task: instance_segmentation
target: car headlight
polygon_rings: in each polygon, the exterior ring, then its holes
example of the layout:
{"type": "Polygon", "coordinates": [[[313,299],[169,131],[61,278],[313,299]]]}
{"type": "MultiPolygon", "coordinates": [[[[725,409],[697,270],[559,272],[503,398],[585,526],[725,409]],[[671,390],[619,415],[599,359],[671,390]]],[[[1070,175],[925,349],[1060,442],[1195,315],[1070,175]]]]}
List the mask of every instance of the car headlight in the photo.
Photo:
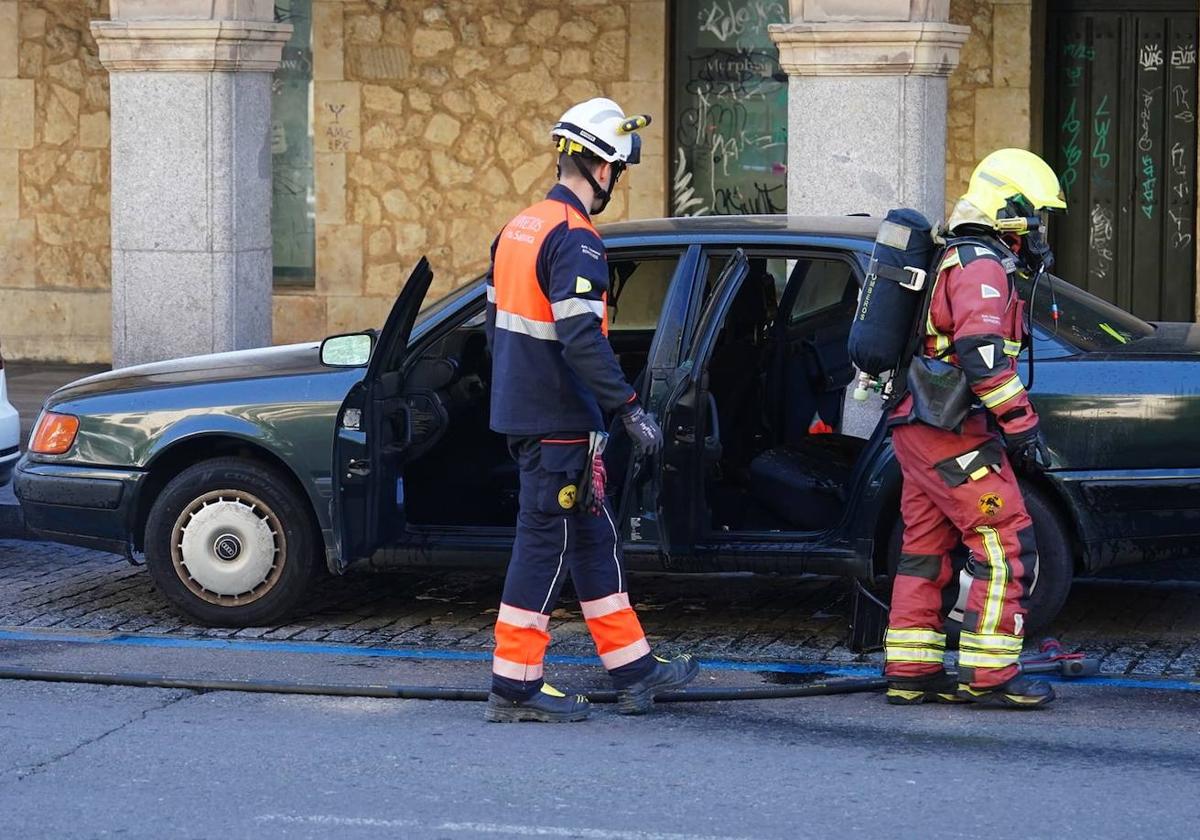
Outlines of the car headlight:
{"type": "Polygon", "coordinates": [[[30,451],[37,454],[58,455],[66,453],[74,443],[79,427],[78,417],[46,411],[42,411],[31,438],[30,451]]]}

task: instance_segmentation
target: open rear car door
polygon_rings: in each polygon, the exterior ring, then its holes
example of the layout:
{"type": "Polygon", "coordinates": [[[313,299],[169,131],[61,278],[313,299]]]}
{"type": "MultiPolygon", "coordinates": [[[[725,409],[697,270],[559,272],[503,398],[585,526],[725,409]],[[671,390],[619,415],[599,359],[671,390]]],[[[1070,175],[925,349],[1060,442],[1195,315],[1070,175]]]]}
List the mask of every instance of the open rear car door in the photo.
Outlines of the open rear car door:
{"type": "Polygon", "coordinates": [[[707,388],[706,366],[732,300],[749,273],[748,260],[739,248],[728,260],[708,296],[695,330],[681,336],[656,335],[683,340],[683,344],[670,369],[655,370],[653,351],[651,358],[652,385],[649,391],[648,410],[659,416],[664,435],[664,448],[656,469],[651,470],[650,479],[642,489],[640,508],[643,512],[643,538],[656,534],[665,563],[691,555],[704,523],[702,491],[706,466],[720,448],[715,407],[707,388]]]}

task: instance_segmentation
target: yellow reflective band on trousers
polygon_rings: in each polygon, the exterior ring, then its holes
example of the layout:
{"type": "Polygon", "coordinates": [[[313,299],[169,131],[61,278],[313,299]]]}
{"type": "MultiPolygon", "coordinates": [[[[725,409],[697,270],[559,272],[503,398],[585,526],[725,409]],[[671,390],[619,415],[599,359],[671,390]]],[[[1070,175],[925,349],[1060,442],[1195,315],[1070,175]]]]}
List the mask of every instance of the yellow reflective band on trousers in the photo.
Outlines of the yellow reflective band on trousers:
{"type": "Polygon", "coordinates": [[[1024,391],[1024,387],[1019,375],[1015,375],[1000,386],[984,394],[980,398],[984,406],[989,409],[996,408],[1024,391]]]}
{"type": "Polygon", "coordinates": [[[979,526],[975,530],[981,536],[987,557],[990,576],[987,586],[980,624],[977,632],[981,636],[997,634],[1003,612],[1004,598],[1008,583],[1009,571],[1003,546],[998,533],[995,529],[987,526],[979,526]]]}
{"type": "Polygon", "coordinates": [[[963,630],[960,635],[960,649],[971,649],[988,653],[999,653],[1020,654],[1024,642],[1022,637],[998,633],[992,634],[974,633],[963,630]]]}
{"type": "Polygon", "coordinates": [[[923,647],[888,644],[885,647],[885,662],[890,663],[929,663],[942,664],[944,657],[944,651],[928,647],[923,647]]]}
{"type": "Polygon", "coordinates": [[[929,663],[942,664],[946,639],[945,634],[928,628],[889,628],[885,635],[885,660],[889,663],[929,663]]]}
{"type": "Polygon", "coordinates": [[[959,666],[963,668],[988,668],[997,669],[1007,667],[1018,662],[1019,653],[987,653],[965,648],[960,650],[959,659],[959,666]]]}
{"type": "Polygon", "coordinates": [[[913,644],[938,647],[944,649],[946,638],[945,634],[926,628],[894,628],[888,627],[885,636],[885,644],[913,644]]]}

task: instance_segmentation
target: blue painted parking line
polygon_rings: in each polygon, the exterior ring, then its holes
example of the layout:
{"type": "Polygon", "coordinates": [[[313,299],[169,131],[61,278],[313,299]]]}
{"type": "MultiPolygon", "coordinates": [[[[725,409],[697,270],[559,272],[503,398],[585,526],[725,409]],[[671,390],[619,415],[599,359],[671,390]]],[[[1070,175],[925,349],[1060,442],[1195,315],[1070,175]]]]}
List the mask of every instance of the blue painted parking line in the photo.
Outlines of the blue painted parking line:
{"type": "MultiPolygon", "coordinates": [[[[124,633],[80,633],[15,629],[0,629],[0,641],[30,641],[154,648],[226,650],[232,651],[354,656],[370,658],[435,661],[463,661],[484,662],[492,660],[488,651],[460,651],[443,649],[363,647],[350,644],[185,637],[124,633]]],[[[703,668],[716,671],[792,674],[816,674],[849,678],[875,677],[880,675],[878,667],[792,662],[750,662],[702,659],[703,668]]],[[[1070,679],[1039,674],[1038,678],[1089,686],[1145,689],[1182,692],[1200,692],[1200,680],[1103,676],[1070,679]]],[[[571,665],[601,665],[597,657],[556,655],[545,657],[548,664],[571,665]]]]}

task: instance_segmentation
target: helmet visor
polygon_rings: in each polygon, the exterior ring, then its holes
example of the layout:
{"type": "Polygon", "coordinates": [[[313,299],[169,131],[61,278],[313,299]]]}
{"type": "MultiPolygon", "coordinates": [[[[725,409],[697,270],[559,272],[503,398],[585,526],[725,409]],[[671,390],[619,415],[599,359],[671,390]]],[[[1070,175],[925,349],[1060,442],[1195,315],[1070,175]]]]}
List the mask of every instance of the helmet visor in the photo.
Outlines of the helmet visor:
{"type": "Polygon", "coordinates": [[[635,133],[631,135],[631,148],[626,162],[630,165],[635,165],[640,163],[640,157],[642,141],[639,135],[635,133]]]}

